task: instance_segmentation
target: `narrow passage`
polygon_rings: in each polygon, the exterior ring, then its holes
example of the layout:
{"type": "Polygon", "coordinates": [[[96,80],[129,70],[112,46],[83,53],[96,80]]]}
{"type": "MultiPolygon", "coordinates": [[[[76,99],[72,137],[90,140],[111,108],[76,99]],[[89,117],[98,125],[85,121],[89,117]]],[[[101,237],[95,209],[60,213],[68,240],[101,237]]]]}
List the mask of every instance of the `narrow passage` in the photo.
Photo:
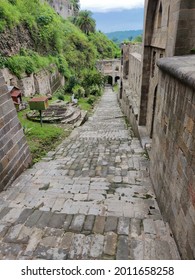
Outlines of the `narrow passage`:
{"type": "Polygon", "coordinates": [[[168,225],[164,223],[155,198],[148,172],[148,161],[138,139],[132,136],[132,131],[128,128],[117,102],[117,95],[107,88],[92,117],[81,127],[75,130],[58,148],[55,152],[49,152],[47,157],[22,174],[13,184],[10,188],[0,194],[0,259],[121,259],[130,259],[134,260],[141,259],[180,259],[174,240],[171,236],[168,225]]]}

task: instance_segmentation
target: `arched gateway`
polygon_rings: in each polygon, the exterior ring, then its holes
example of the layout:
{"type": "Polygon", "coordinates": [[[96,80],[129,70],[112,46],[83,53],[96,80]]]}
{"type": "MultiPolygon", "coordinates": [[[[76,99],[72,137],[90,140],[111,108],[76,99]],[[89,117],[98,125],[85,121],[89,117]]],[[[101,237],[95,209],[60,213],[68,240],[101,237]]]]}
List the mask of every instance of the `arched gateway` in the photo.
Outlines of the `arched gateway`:
{"type": "Polygon", "coordinates": [[[109,77],[109,84],[110,82],[112,86],[119,81],[121,72],[121,60],[119,59],[112,59],[108,60],[98,60],[97,63],[97,67],[100,72],[105,76],[109,77]]]}

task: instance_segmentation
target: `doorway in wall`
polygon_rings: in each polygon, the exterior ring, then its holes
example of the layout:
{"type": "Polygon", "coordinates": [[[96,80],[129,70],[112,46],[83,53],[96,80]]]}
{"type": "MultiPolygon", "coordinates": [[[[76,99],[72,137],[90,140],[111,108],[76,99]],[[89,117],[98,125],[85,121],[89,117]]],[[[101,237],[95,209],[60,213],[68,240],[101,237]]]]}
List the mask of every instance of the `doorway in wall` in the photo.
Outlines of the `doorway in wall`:
{"type": "Polygon", "coordinates": [[[122,81],[121,80],[120,89],[120,99],[122,99],[123,85],[122,81]]]}
{"type": "Polygon", "coordinates": [[[154,128],[154,123],[156,115],[156,109],[157,97],[158,85],[157,85],[154,92],[153,102],[152,115],[151,130],[150,134],[150,138],[154,137],[153,136],[154,128]]]}

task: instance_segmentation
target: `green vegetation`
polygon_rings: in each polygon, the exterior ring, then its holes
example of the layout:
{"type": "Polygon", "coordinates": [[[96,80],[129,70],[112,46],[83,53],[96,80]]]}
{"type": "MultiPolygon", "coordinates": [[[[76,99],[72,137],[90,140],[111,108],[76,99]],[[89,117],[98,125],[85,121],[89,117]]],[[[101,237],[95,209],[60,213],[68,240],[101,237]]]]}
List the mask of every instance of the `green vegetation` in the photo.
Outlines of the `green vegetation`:
{"type": "MultiPolygon", "coordinates": [[[[95,103],[99,100],[99,95],[93,95],[91,94],[86,97],[87,96],[83,96],[84,92],[83,89],[82,91],[82,92],[79,96],[76,94],[75,93],[75,98],[78,99],[78,105],[82,110],[87,111],[89,112],[87,113],[91,113],[93,108],[94,108],[95,103]]],[[[72,100],[72,94],[66,92],[66,88],[63,88],[59,90],[53,96],[52,101],[57,99],[62,100],[66,102],[71,102],[72,100]]],[[[79,86],[74,87],[76,88],[80,88],[81,87],[79,86]]],[[[83,88],[82,87],[81,88],[82,90],[83,88]]]]}
{"type": "MultiPolygon", "coordinates": [[[[120,49],[102,33],[95,30],[95,22],[91,17],[90,11],[83,11],[79,12],[79,0],[71,0],[75,11],[79,16],[66,20],[61,17],[50,7],[48,3],[38,0],[0,0],[0,33],[10,33],[10,38],[18,25],[24,29],[28,28],[29,40],[35,43],[32,49],[21,47],[17,54],[10,56],[12,50],[8,48],[6,57],[0,49],[0,68],[8,67],[11,72],[20,78],[25,74],[29,75],[38,71],[43,68],[53,71],[52,65],[57,66],[59,71],[66,79],[66,87],[55,94],[54,98],[66,101],[70,101],[73,93],[78,100],[78,105],[84,110],[90,111],[101,94],[104,83],[104,78],[96,69],[96,60],[120,56],[120,49]]],[[[39,123],[29,121],[25,118],[28,109],[19,113],[19,117],[28,141],[33,157],[34,162],[38,161],[47,151],[55,147],[66,134],[62,128],[56,125],[46,124],[41,128],[39,123]]],[[[28,38],[24,38],[24,43],[27,44],[28,38]]]]}
{"type": "Polygon", "coordinates": [[[87,35],[88,35],[92,32],[93,33],[95,33],[95,29],[96,25],[95,21],[92,17],[92,13],[89,11],[87,10],[83,10],[85,11],[80,11],[78,15],[75,19],[74,21],[76,25],[77,26],[87,35]]]}
{"type": "Polygon", "coordinates": [[[140,35],[138,36],[133,39],[132,38],[124,40],[123,43],[127,43],[126,44],[130,43],[130,42],[134,44],[141,43],[142,43],[143,37],[144,36],[140,35]]]}
{"type": "MultiPolygon", "coordinates": [[[[29,74],[34,73],[43,68],[47,67],[53,63],[57,64],[58,65],[60,64],[59,60],[57,57],[55,58],[51,56],[41,56],[37,53],[29,50],[21,49],[20,54],[7,58],[4,57],[4,61],[1,63],[3,63],[5,67],[9,68],[11,72],[17,76],[19,79],[23,73],[29,74]]],[[[52,71],[51,66],[50,69],[52,71]]]]}
{"type": "Polygon", "coordinates": [[[195,54],[195,48],[193,49],[191,49],[190,52],[191,54],[195,54]]]}
{"type": "Polygon", "coordinates": [[[137,43],[141,43],[143,40],[143,35],[142,34],[138,36],[133,39],[132,41],[137,43]]]}
{"type": "Polygon", "coordinates": [[[119,91],[119,87],[118,83],[116,83],[113,88],[114,90],[114,92],[118,93],[119,91]]]}
{"type": "MultiPolygon", "coordinates": [[[[80,76],[83,69],[94,69],[96,60],[98,58],[108,58],[113,57],[119,54],[119,50],[114,43],[107,39],[107,37],[95,31],[95,23],[89,11],[81,11],[75,19],[71,20],[65,20],[57,14],[47,3],[43,3],[38,0],[1,0],[0,5],[0,31],[2,32],[8,28],[10,29],[10,34],[13,27],[18,25],[22,25],[26,28],[28,28],[35,44],[33,51],[22,50],[15,56],[10,58],[0,57],[0,67],[6,66],[15,74],[19,77],[25,72],[29,74],[53,63],[56,63],[60,71],[66,78],[70,78],[72,76],[80,76]],[[79,29],[76,25],[80,26],[79,29]]],[[[79,2],[74,0],[74,6],[78,8],[79,2]]]]}
{"type": "Polygon", "coordinates": [[[33,159],[33,163],[37,162],[38,161],[49,151],[55,148],[62,140],[64,138],[68,135],[68,132],[65,132],[64,129],[56,125],[47,124],[43,124],[43,127],[41,128],[39,123],[30,121],[26,119],[26,113],[30,110],[28,109],[25,110],[20,112],[19,111],[18,116],[20,121],[23,127],[27,140],[33,159]]]}
{"type": "Polygon", "coordinates": [[[100,32],[92,33],[89,36],[89,41],[95,46],[96,50],[96,55],[98,59],[111,58],[119,58],[121,54],[120,48],[112,41],[108,39],[106,35],[99,31],[100,32]]]}
{"type": "MultiPolygon", "coordinates": [[[[40,123],[31,121],[26,118],[26,114],[31,110],[28,108],[19,112],[18,116],[22,126],[33,158],[33,163],[38,162],[42,157],[46,155],[47,152],[53,150],[63,139],[69,135],[70,131],[65,130],[60,124],[46,124],[45,122],[41,128],[40,123]]],[[[86,98],[81,97],[78,101],[78,104],[81,109],[89,112],[90,113],[94,107],[95,102],[98,100],[98,96],[91,95],[86,98]]],[[[71,102],[71,94],[65,93],[65,89],[61,89],[54,94],[52,98],[49,102],[49,104],[56,100],[62,100],[66,102],[71,102]]],[[[28,102],[30,98],[26,97],[23,97],[23,101],[28,102]]]]}

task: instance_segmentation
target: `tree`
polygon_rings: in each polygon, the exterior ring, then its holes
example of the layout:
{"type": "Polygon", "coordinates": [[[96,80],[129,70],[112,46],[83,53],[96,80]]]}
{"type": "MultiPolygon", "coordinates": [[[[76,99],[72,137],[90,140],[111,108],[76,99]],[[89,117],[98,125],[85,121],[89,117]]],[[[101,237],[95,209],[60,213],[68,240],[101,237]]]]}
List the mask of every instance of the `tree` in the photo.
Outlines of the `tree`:
{"type": "Polygon", "coordinates": [[[133,36],[129,36],[128,39],[130,41],[134,40],[133,39],[133,36]]]}
{"type": "Polygon", "coordinates": [[[111,40],[115,43],[117,44],[119,41],[117,37],[113,37],[111,40]]]}
{"type": "Polygon", "coordinates": [[[89,35],[90,32],[94,33],[95,31],[96,23],[94,19],[92,18],[92,14],[91,12],[87,10],[82,10],[84,11],[80,11],[77,18],[76,19],[75,24],[87,35],[89,35]]]}
{"type": "Polygon", "coordinates": [[[134,38],[133,42],[140,43],[142,42],[142,38],[143,36],[142,35],[138,35],[138,36],[134,38]]]}

